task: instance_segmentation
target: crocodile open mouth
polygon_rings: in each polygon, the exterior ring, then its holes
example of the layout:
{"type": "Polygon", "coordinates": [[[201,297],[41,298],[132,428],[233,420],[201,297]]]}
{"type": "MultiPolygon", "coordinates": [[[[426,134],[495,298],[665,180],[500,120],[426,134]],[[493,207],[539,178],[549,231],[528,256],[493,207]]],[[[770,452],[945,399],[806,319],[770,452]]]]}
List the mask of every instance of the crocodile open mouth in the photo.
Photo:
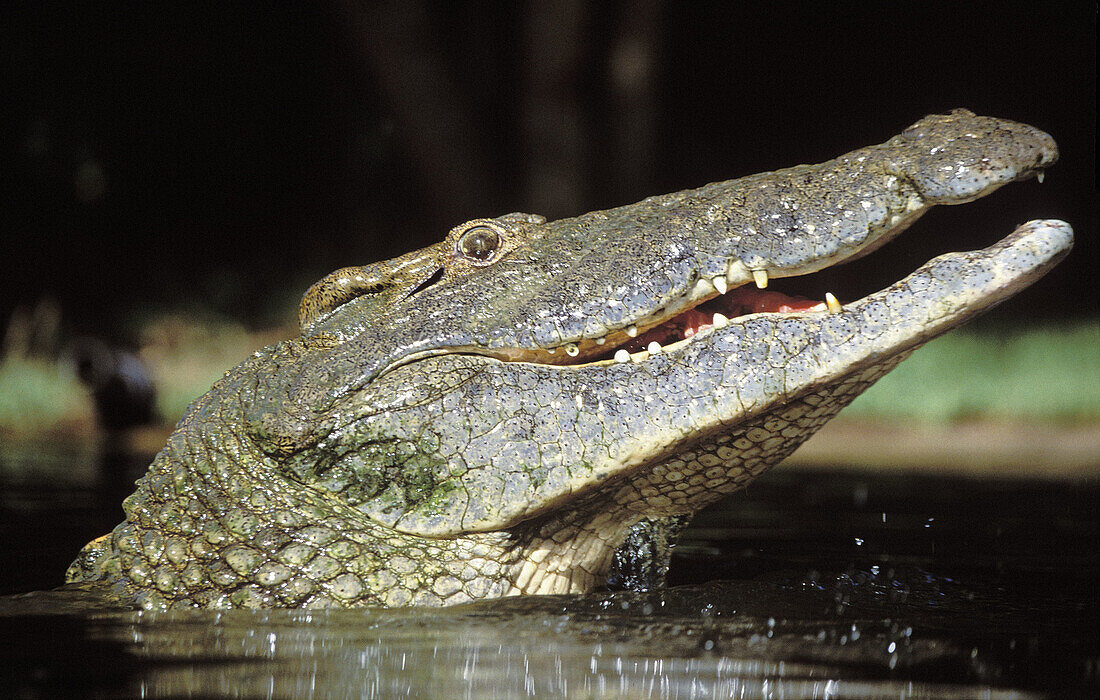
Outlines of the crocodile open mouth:
{"type": "MultiPolygon", "coordinates": [[[[914,282],[925,270],[940,265],[956,276],[954,296],[949,302],[938,302],[945,309],[958,307],[959,313],[970,307],[989,306],[1025,287],[1040,276],[1067,253],[1073,242],[1072,227],[1058,220],[1039,220],[1023,224],[1011,234],[989,248],[974,251],[943,254],[884,289],[843,305],[830,293],[826,293],[824,301],[789,295],[749,283],[725,291],[639,332],[625,334],[621,331],[607,335],[599,352],[577,352],[578,358],[568,365],[608,363],[642,362],[655,355],[674,352],[694,341],[754,314],[810,314],[824,317],[851,311],[858,313],[873,299],[882,300],[891,289],[912,286],[907,293],[914,294],[928,282],[922,280],[914,282]],[[964,299],[961,289],[973,284],[978,289],[970,291],[974,299],[964,299]],[[973,277],[972,283],[965,280],[968,276],[973,277]]],[[[592,341],[583,341],[588,348],[592,341]]],[[[932,303],[925,298],[920,303],[932,303]]]]}
{"type": "Polygon", "coordinates": [[[780,292],[763,290],[746,285],[738,287],[679,314],[630,340],[599,359],[615,359],[616,354],[621,360],[623,352],[631,354],[644,350],[653,353],[679,342],[691,339],[696,334],[712,328],[725,326],[731,319],[755,313],[789,313],[811,311],[839,310],[839,305],[832,296],[827,304],[802,297],[790,296],[780,292]]]}
{"type": "MultiPolygon", "coordinates": [[[[403,358],[403,362],[434,355],[457,354],[488,356],[503,362],[518,362],[574,368],[645,362],[654,356],[672,354],[731,325],[745,323],[753,316],[768,315],[813,316],[821,320],[847,313],[861,313],[873,300],[883,301],[894,288],[905,287],[915,303],[931,304],[922,271],[940,264],[948,268],[957,288],[947,290],[950,296],[935,302],[946,315],[963,315],[967,308],[988,307],[1027,286],[1056,262],[1072,247],[1072,227],[1060,221],[1037,220],[1021,225],[1016,231],[987,249],[943,254],[883,289],[849,301],[842,305],[832,293],[824,293],[824,302],[767,289],[768,276],[753,274],[755,280],[732,288],[715,278],[697,281],[692,294],[681,300],[674,309],[667,305],[636,324],[611,330],[599,337],[582,339],[539,350],[513,348],[489,351],[483,347],[440,348],[403,358]],[[961,289],[976,285],[966,298],[961,289]],[[1003,263],[994,259],[1002,254],[1007,258],[1003,263]],[[1024,272],[1014,269],[1026,261],[1024,272]],[[973,281],[966,281],[964,272],[973,276],[973,281]],[[1034,264],[1034,257],[1041,258],[1042,265],[1034,264]]],[[[931,332],[924,325],[913,328],[913,336],[927,337],[931,332]]],[[[803,280],[812,277],[816,269],[803,275],[783,275],[787,278],[803,280]]]]}
{"type": "MultiPolygon", "coordinates": [[[[638,361],[650,355],[672,351],[691,341],[698,334],[725,327],[734,319],[752,314],[763,313],[840,312],[843,308],[832,294],[825,294],[825,301],[819,301],[800,296],[793,296],[759,286],[767,283],[764,277],[755,286],[751,283],[726,290],[670,316],[641,332],[634,326],[614,332],[595,340],[587,339],[542,352],[536,362],[572,366],[601,362],[617,362],[638,361]]],[[[532,362],[529,357],[515,358],[532,362]]]]}

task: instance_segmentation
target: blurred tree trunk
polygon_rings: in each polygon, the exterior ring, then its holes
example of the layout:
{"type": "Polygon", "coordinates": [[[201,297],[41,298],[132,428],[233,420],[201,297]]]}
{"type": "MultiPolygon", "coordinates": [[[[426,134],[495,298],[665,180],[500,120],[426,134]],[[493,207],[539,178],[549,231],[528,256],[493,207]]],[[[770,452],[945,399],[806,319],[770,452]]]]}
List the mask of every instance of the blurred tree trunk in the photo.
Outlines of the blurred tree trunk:
{"type": "Polygon", "coordinates": [[[398,137],[426,191],[426,201],[449,220],[504,213],[486,210],[502,202],[553,218],[574,215],[596,206],[623,204],[646,195],[653,183],[656,122],[655,83],[662,0],[626,0],[610,5],[593,5],[580,0],[530,0],[506,18],[479,11],[478,5],[450,7],[441,22],[440,8],[420,0],[371,3],[337,0],[338,23],[359,61],[366,79],[379,86],[398,125],[398,137]],[[511,69],[498,67],[502,59],[512,64],[511,69]],[[486,76],[483,66],[498,66],[486,76]]]}
{"type": "Polygon", "coordinates": [[[455,220],[479,215],[491,191],[489,158],[480,147],[478,123],[468,109],[460,88],[442,57],[429,22],[429,9],[422,0],[359,3],[352,0],[336,0],[336,8],[346,21],[337,23],[346,29],[349,45],[360,58],[369,79],[373,79],[383,91],[396,118],[402,141],[419,176],[427,190],[426,195],[442,213],[455,220]]]}
{"type": "Polygon", "coordinates": [[[585,127],[580,87],[583,83],[584,47],[588,21],[586,4],[581,0],[532,0],[525,5],[524,36],[523,108],[521,116],[525,158],[525,168],[523,200],[532,211],[553,218],[577,214],[590,193],[585,186],[589,179],[585,158],[590,141],[585,127]]]}
{"type": "Polygon", "coordinates": [[[661,21],[661,0],[626,0],[620,4],[616,19],[615,38],[609,58],[608,75],[611,96],[609,115],[613,160],[609,179],[613,183],[610,194],[615,202],[626,203],[653,193],[657,122],[655,89],[661,21]]]}

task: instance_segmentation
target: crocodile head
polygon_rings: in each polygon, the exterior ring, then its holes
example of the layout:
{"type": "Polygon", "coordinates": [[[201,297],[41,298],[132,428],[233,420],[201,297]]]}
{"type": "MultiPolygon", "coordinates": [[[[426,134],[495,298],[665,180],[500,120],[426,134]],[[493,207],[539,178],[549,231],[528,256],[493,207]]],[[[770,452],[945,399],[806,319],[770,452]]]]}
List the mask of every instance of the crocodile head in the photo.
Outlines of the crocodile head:
{"type": "Polygon", "coordinates": [[[494,596],[588,591],[604,582],[612,555],[632,526],[643,520],[688,515],[744,485],[791,452],[851,399],[918,346],[1021,290],[1059,261],[1073,243],[1070,226],[1053,220],[1027,223],[987,250],[942,255],[884,290],[850,303],[796,299],[765,289],[770,279],[807,274],[870,252],[904,229],[931,205],[968,202],[1012,181],[1039,175],[1058,158],[1051,136],[1029,126],[959,111],[927,117],[883,144],[857,150],[825,163],[765,173],[555,222],[524,213],[468,222],[453,229],[441,243],[390,261],[337,271],[309,289],[300,308],[301,337],[264,349],[235,369],[194,404],[125,505],[128,518],[111,534],[88,545],[69,573],[70,581],[103,581],[144,607],[444,604],[494,596]]]}

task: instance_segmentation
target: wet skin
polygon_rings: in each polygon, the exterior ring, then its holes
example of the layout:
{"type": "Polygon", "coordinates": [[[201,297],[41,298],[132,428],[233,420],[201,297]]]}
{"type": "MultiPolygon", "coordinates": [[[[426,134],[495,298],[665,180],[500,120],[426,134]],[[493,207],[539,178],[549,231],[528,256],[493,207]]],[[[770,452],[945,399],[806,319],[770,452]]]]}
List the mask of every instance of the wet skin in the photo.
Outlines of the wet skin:
{"type": "MultiPolygon", "coordinates": [[[[441,243],[388,261],[340,270],[313,285],[300,304],[301,336],[263,349],[231,371],[191,407],[124,505],[126,521],[85,547],[68,572],[68,582],[105,588],[121,600],[146,608],[440,605],[517,594],[587,592],[605,583],[615,552],[625,540],[662,541],[692,513],[743,486],[785,457],[852,399],[914,349],[1033,283],[1069,251],[1073,232],[1063,221],[1030,221],[988,249],[940,256],[893,285],[854,303],[794,300],[766,288],[770,279],[807,274],[873,250],[906,228],[931,205],[970,202],[1011,181],[1038,175],[1058,158],[1054,140],[1034,127],[959,111],[924,118],[891,140],[823,163],[764,173],[554,222],[526,213],[471,221],[454,228],[441,243]]],[[[667,546],[642,565],[660,569],[667,546]]]]}

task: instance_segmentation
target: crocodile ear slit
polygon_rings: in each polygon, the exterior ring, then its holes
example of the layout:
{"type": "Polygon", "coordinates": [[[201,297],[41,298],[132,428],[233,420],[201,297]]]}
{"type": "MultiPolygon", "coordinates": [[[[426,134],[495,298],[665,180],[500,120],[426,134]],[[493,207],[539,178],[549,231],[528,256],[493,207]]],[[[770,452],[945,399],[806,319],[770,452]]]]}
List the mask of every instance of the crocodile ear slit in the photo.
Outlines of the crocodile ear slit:
{"type": "Polygon", "coordinates": [[[414,289],[410,291],[406,298],[414,296],[424,290],[434,285],[444,277],[446,271],[445,268],[441,267],[429,277],[422,282],[414,289]]]}

